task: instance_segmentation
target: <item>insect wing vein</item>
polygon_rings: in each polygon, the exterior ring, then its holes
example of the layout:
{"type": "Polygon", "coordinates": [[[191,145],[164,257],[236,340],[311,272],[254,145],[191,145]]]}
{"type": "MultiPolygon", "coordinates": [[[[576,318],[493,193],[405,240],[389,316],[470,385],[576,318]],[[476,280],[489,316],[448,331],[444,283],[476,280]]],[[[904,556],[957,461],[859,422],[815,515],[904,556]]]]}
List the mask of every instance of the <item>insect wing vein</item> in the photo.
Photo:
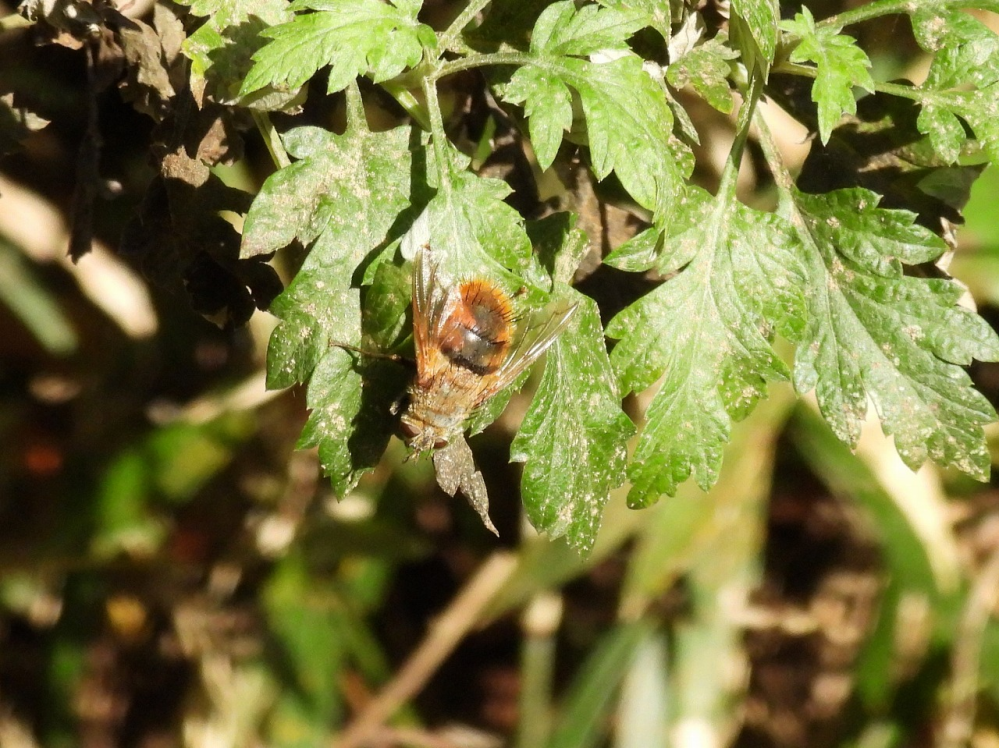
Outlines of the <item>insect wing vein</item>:
{"type": "Polygon", "coordinates": [[[542,310],[530,315],[521,333],[516,338],[509,354],[500,367],[490,378],[479,399],[481,403],[510,384],[545,351],[568,325],[578,305],[561,300],[546,305],[542,310]]]}

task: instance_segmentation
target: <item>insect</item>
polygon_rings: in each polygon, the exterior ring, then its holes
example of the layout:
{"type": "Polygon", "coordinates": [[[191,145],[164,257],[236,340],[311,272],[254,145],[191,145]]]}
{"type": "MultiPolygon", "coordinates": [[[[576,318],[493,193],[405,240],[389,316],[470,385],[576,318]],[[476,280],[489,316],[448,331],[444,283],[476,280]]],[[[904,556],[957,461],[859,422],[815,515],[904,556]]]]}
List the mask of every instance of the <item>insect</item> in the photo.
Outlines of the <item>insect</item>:
{"type": "Polygon", "coordinates": [[[401,429],[408,445],[417,452],[434,450],[433,459],[440,486],[451,495],[461,488],[490,529],[495,530],[488,518],[488,501],[482,476],[476,471],[470,449],[463,438],[464,424],[477,408],[510,384],[548,348],[568,324],[578,304],[558,300],[522,319],[515,316],[510,296],[488,280],[473,278],[454,284],[445,283],[427,245],[422,247],[415,253],[412,286],[415,352],[417,373],[407,392],[409,402],[401,417],[401,429]]]}

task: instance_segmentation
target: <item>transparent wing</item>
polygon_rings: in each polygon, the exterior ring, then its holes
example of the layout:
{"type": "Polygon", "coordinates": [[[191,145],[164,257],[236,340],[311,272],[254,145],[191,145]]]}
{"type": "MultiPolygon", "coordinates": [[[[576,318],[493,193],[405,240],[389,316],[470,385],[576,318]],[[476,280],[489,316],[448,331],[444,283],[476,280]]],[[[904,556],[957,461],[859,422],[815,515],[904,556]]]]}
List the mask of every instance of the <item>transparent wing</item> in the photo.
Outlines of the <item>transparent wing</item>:
{"type": "Polygon", "coordinates": [[[417,250],[413,263],[412,293],[413,301],[413,316],[415,351],[417,362],[422,361],[431,348],[431,341],[438,332],[443,319],[447,298],[447,292],[441,287],[429,245],[424,245],[417,250]]]}
{"type": "Polygon", "coordinates": [[[480,403],[508,386],[550,346],[561,332],[566,329],[579,303],[557,299],[531,315],[521,327],[504,362],[490,378],[482,393],[480,403]]]}

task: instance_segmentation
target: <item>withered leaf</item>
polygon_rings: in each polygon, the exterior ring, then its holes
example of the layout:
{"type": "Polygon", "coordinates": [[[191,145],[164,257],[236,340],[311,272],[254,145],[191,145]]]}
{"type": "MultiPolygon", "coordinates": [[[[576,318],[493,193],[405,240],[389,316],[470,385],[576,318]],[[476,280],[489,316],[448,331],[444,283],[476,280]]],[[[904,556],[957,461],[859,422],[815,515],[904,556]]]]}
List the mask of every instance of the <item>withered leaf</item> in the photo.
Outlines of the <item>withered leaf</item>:
{"type": "Polygon", "coordinates": [[[117,25],[117,37],[126,59],[125,76],[119,84],[123,98],[132,103],[135,109],[146,114],[158,122],[164,117],[176,92],[172,84],[159,34],[154,28],[139,20],[126,19],[117,25]]]}
{"type": "Polygon", "coordinates": [[[459,489],[463,493],[482,520],[486,528],[498,536],[498,532],[489,516],[489,501],[483,476],[476,468],[471,450],[463,436],[457,436],[449,444],[433,452],[433,461],[439,486],[449,495],[453,497],[459,489]]]}

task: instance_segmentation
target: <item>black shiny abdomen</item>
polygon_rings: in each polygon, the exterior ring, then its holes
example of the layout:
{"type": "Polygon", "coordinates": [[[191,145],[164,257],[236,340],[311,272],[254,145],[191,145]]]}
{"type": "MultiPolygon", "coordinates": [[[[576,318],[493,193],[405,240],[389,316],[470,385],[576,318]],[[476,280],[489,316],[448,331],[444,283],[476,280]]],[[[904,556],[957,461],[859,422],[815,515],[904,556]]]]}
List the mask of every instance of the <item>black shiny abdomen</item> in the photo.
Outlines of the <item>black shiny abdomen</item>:
{"type": "Polygon", "coordinates": [[[463,326],[460,335],[460,345],[444,349],[444,352],[451,361],[480,375],[484,375],[496,370],[500,362],[499,356],[505,344],[481,335],[478,331],[463,326]]]}

